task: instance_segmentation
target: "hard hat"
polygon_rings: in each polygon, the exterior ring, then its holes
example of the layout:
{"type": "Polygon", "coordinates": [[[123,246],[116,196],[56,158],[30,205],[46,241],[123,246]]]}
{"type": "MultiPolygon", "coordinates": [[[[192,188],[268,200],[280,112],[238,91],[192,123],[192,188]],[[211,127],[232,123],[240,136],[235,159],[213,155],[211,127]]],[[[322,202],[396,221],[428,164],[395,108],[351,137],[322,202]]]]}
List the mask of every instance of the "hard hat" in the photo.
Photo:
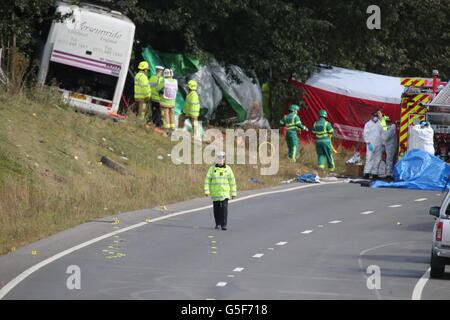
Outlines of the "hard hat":
{"type": "Polygon", "coordinates": [[[164,70],[165,68],[161,66],[155,66],[155,69],[158,70],[164,70]]]}
{"type": "Polygon", "coordinates": [[[420,122],[420,126],[423,127],[429,125],[430,123],[425,121],[421,121],[423,122],[420,122]]]}
{"type": "Polygon", "coordinates": [[[171,69],[164,69],[164,71],[163,76],[166,77],[171,77],[172,75],[171,69]]]}
{"type": "Polygon", "coordinates": [[[326,110],[320,110],[318,113],[319,117],[327,117],[327,113],[326,110]]]}
{"type": "Polygon", "coordinates": [[[393,122],[391,118],[388,117],[384,120],[387,122],[391,122],[392,123],[393,122]]]}
{"type": "Polygon", "coordinates": [[[197,90],[197,86],[198,86],[197,82],[194,80],[189,80],[187,84],[187,87],[192,90],[197,90]]]}
{"type": "Polygon", "coordinates": [[[296,111],[300,109],[300,107],[298,105],[292,104],[289,109],[289,111],[296,111]]]}
{"type": "Polygon", "coordinates": [[[218,158],[225,158],[225,152],[221,151],[222,152],[218,152],[216,156],[218,158]]]}
{"type": "Polygon", "coordinates": [[[149,69],[149,65],[147,61],[141,61],[138,66],[138,69],[141,70],[147,70],[149,69]]]}

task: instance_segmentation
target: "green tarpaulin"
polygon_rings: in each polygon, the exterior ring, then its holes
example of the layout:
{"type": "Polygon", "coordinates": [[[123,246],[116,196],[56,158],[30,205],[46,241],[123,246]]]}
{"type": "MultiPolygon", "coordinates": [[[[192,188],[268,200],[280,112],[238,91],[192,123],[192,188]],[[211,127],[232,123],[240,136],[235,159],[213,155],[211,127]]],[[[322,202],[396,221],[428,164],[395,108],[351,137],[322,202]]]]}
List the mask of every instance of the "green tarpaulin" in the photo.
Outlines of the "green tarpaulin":
{"type": "MultiPolygon", "coordinates": [[[[157,73],[155,67],[159,65],[173,70],[175,78],[179,79],[179,87],[183,88],[184,78],[195,79],[199,80],[199,90],[201,107],[208,110],[202,110],[200,114],[206,114],[207,119],[210,119],[219,102],[211,103],[216,95],[214,88],[219,87],[225,98],[237,115],[238,122],[242,122],[249,119],[246,118],[262,117],[262,102],[261,91],[259,85],[253,83],[242,71],[238,66],[232,66],[231,68],[236,76],[240,78],[240,84],[233,83],[226,74],[225,69],[218,64],[215,60],[211,63],[204,66],[200,60],[192,56],[180,54],[162,53],[155,50],[150,46],[148,46],[142,50],[142,56],[150,64],[150,72],[153,74],[157,73]],[[205,71],[203,67],[208,67],[205,71]]],[[[182,90],[178,90],[176,101],[175,112],[177,115],[181,114],[183,107],[186,93],[182,90]]]]}

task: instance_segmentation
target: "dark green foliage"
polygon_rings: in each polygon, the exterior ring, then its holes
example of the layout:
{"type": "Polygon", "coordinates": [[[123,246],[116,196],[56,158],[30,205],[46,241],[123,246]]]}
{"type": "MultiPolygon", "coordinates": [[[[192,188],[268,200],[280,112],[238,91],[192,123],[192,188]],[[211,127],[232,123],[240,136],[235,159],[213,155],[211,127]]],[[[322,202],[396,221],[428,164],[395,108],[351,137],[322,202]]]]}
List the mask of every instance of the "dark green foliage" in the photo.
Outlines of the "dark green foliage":
{"type": "MultiPolygon", "coordinates": [[[[261,82],[270,81],[277,88],[293,75],[300,80],[306,80],[320,63],[395,76],[413,76],[430,77],[433,69],[439,69],[442,80],[450,79],[450,0],[379,0],[375,2],[381,9],[381,30],[369,30],[366,24],[368,17],[367,9],[374,1],[362,0],[337,1],[333,0],[189,0],[145,0],[116,1],[92,0],[91,2],[119,10],[131,18],[136,24],[136,42],[134,53],[136,60],[140,60],[141,48],[151,44],[156,50],[164,52],[192,54],[201,58],[214,57],[226,65],[235,64],[240,66],[250,75],[254,73],[261,82]]],[[[47,31],[44,27],[54,16],[53,0],[7,0],[11,5],[0,5],[0,45],[5,48],[15,45],[23,52],[32,54],[38,40],[45,41],[47,31]]],[[[133,68],[137,61],[132,61],[133,68]]]]}

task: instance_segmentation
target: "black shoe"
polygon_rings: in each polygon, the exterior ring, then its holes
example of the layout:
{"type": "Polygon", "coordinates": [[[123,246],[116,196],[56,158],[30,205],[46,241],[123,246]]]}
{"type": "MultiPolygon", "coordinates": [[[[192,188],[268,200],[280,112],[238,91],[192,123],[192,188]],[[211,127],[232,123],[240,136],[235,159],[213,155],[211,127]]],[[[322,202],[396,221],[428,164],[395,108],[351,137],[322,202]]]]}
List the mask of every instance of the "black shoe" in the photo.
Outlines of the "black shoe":
{"type": "Polygon", "coordinates": [[[370,178],[374,180],[375,180],[379,178],[378,175],[374,175],[370,178]]]}
{"type": "Polygon", "coordinates": [[[363,178],[366,179],[370,179],[370,175],[369,174],[365,174],[363,178]]]}
{"type": "Polygon", "coordinates": [[[216,225],[215,228],[217,230],[221,227],[218,225],[216,225]]]}
{"type": "Polygon", "coordinates": [[[227,230],[226,226],[222,226],[222,230],[227,230]]]}

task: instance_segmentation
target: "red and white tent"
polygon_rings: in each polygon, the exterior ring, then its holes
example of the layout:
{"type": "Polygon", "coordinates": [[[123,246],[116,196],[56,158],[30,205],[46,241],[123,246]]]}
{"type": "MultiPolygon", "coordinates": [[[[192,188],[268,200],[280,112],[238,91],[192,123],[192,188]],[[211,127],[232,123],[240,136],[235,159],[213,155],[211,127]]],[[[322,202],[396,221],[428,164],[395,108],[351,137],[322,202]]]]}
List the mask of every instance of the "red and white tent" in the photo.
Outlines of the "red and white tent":
{"type": "MultiPolygon", "coordinates": [[[[318,111],[322,109],[326,110],[328,114],[328,119],[333,125],[336,137],[342,139],[344,148],[356,146],[362,150],[364,124],[371,118],[371,114],[379,109],[394,121],[400,120],[400,106],[401,98],[404,88],[400,83],[400,78],[366,72],[335,67],[330,68],[322,68],[320,72],[316,73],[305,83],[292,80],[291,84],[304,90],[305,94],[303,101],[309,109],[300,111],[300,117],[303,124],[310,129],[318,118],[318,111]]],[[[309,134],[303,133],[301,138],[308,139],[309,134]]]]}

